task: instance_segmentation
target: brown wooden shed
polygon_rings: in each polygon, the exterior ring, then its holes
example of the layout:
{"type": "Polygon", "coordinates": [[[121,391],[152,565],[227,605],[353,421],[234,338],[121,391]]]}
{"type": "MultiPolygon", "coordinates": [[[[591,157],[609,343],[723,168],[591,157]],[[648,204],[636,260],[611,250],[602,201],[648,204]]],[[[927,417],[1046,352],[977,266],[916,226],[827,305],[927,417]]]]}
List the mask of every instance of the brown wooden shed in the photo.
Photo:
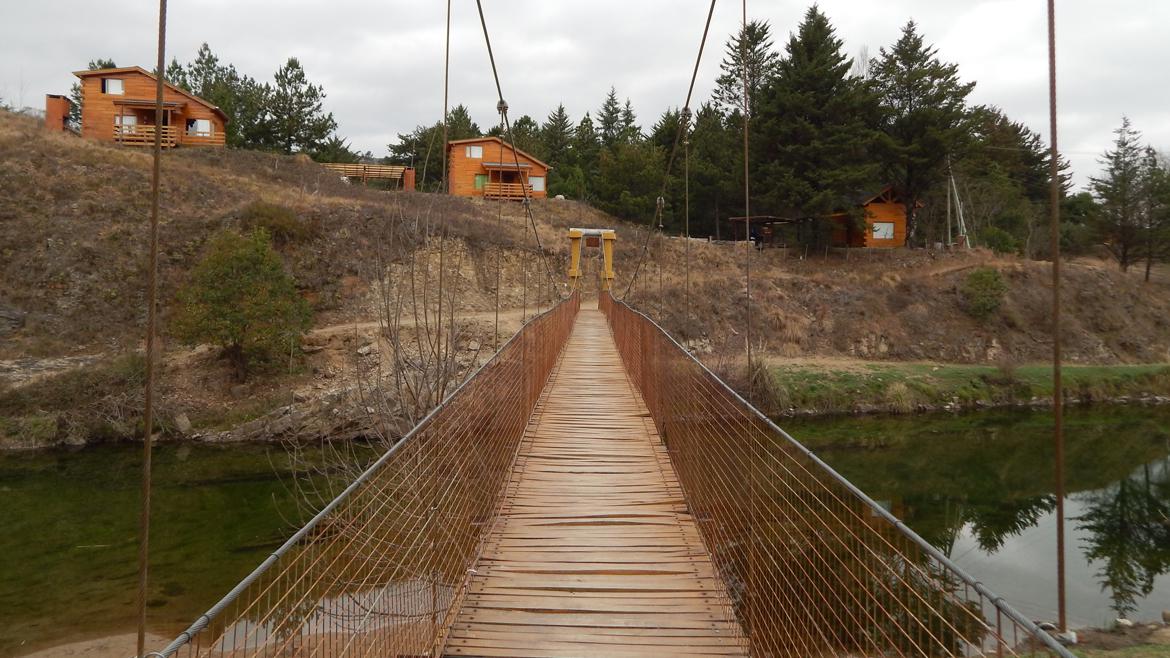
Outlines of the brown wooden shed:
{"type": "MultiPolygon", "coordinates": [[[[73,73],[81,79],[82,95],[81,133],[84,137],[136,146],[153,146],[155,137],[155,105],[157,80],[154,75],[139,66],[80,71],[73,73]]],[[[180,88],[167,83],[164,92],[164,110],[161,128],[164,148],[182,145],[224,146],[227,116],[220,108],[180,88]]]]}
{"type": "Polygon", "coordinates": [[[832,237],[832,245],[838,247],[873,248],[894,248],[903,247],[906,242],[906,211],[905,204],[892,186],[887,186],[880,193],[864,198],[859,205],[865,210],[864,227],[859,226],[845,213],[839,213],[829,217],[834,223],[832,237]]]}
{"type": "Polygon", "coordinates": [[[499,137],[479,137],[449,142],[449,185],[451,195],[515,199],[523,199],[525,188],[530,198],[546,198],[549,165],[520,149],[514,150],[499,137]]]}

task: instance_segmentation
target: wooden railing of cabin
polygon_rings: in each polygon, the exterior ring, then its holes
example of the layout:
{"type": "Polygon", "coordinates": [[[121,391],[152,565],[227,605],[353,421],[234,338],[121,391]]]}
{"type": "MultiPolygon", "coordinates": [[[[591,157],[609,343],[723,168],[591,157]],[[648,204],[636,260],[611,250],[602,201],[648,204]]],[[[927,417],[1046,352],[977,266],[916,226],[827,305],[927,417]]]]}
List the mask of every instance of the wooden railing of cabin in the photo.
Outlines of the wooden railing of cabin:
{"type": "Polygon", "coordinates": [[[407,167],[399,165],[385,165],[352,163],[323,163],[322,166],[332,172],[344,177],[365,180],[400,180],[407,167]]]}
{"type": "MultiPolygon", "coordinates": [[[[131,125],[119,126],[115,125],[114,130],[114,138],[115,142],[131,146],[154,146],[155,136],[156,125],[131,125]]],[[[161,130],[162,134],[162,146],[167,147],[173,147],[178,144],[179,132],[175,126],[162,126],[161,130]]]]}
{"type": "Polygon", "coordinates": [[[226,142],[226,135],[224,132],[204,131],[187,131],[182,133],[180,142],[182,145],[201,146],[224,146],[226,142]]]}
{"type": "Polygon", "coordinates": [[[495,198],[520,199],[525,198],[525,190],[527,190],[527,196],[532,196],[533,192],[532,186],[528,184],[512,183],[488,182],[484,184],[483,193],[484,197],[495,198]]]}

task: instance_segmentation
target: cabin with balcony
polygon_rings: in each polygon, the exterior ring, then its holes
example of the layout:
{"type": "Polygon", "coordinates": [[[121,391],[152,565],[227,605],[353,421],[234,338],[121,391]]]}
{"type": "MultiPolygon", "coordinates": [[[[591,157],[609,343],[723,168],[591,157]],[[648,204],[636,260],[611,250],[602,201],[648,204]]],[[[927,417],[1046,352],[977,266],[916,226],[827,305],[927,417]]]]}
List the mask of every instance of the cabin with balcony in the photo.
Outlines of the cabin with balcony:
{"type": "Polygon", "coordinates": [[[459,196],[514,199],[523,199],[526,195],[531,198],[547,198],[546,188],[549,165],[519,149],[515,149],[496,136],[449,141],[448,163],[448,175],[450,194],[459,196]]]}
{"type": "Polygon", "coordinates": [[[73,73],[81,80],[82,100],[81,133],[83,137],[133,146],[153,146],[156,128],[162,132],[162,145],[167,148],[179,146],[224,146],[227,115],[213,104],[171,84],[165,84],[161,126],[155,126],[156,77],[141,67],[116,68],[80,71],[73,73]]]}

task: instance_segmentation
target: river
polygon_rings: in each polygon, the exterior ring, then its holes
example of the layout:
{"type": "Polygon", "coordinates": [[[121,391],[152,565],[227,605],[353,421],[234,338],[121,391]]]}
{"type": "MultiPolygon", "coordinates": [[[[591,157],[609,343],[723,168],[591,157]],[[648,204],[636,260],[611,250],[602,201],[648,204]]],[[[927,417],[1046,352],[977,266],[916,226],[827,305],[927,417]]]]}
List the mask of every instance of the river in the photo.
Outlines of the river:
{"type": "MultiPolygon", "coordinates": [[[[1055,584],[1051,415],[1045,412],[994,412],[959,415],[785,420],[782,425],[975,576],[1035,620],[1055,618],[1055,584]]],[[[141,455],[136,446],[92,446],[84,449],[0,454],[0,655],[18,655],[69,641],[133,631],[134,623],[136,536],[141,455]]],[[[1068,416],[1069,617],[1074,626],[1104,626],[1122,611],[1136,619],[1155,619],[1170,602],[1170,409],[1140,408],[1073,409],[1068,416]]],[[[270,553],[306,517],[297,492],[294,461],[281,446],[169,445],[156,450],[151,582],[148,612],[152,629],[166,636],[182,629],[270,553]]],[[[299,454],[313,464],[322,461],[319,449],[299,454]]],[[[369,459],[370,451],[358,449],[354,462],[369,459]]]]}
{"type": "MultiPolygon", "coordinates": [[[[1047,411],[988,411],[968,414],[785,421],[784,426],[839,472],[884,505],[963,568],[1032,619],[1053,621],[1057,618],[1055,514],[1052,414],[1047,411]]],[[[1066,575],[1069,624],[1074,627],[1103,627],[1122,616],[1141,621],[1160,620],[1161,610],[1170,609],[1170,408],[1104,408],[1075,408],[1066,414],[1066,575]]]]}

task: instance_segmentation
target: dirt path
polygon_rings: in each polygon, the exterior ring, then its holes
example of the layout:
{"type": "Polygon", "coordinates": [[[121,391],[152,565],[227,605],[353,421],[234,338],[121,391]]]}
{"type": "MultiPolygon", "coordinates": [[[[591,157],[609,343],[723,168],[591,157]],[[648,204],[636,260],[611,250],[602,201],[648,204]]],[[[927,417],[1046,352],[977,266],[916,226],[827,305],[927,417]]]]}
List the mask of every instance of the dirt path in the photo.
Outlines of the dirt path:
{"type": "MultiPolygon", "coordinates": [[[[88,640],[75,642],[41,650],[30,654],[25,654],[24,658],[130,658],[136,654],[137,633],[129,633],[88,640]]],[[[172,639],[148,633],[146,643],[148,649],[164,647],[172,639]]]]}

